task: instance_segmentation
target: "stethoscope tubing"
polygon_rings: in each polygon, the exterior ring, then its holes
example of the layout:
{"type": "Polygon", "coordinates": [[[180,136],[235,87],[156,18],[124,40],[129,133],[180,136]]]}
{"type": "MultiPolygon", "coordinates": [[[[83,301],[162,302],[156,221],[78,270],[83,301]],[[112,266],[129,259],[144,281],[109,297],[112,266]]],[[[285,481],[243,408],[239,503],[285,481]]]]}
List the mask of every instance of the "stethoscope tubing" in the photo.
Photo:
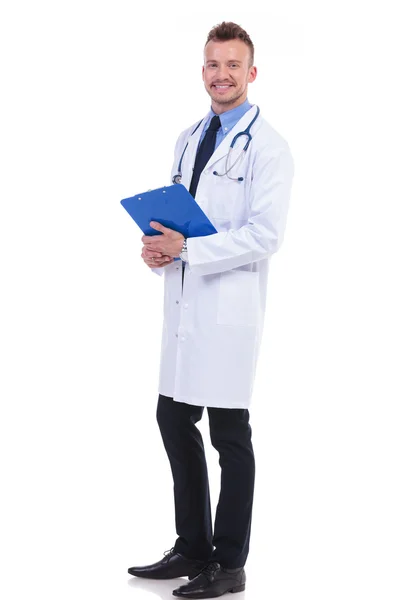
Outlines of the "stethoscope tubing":
{"type": "MultiPolygon", "coordinates": [[[[236,134],[231,143],[229,149],[225,167],[226,167],[226,172],[222,174],[218,174],[215,170],[213,173],[214,175],[219,176],[223,176],[228,175],[229,171],[235,166],[238,161],[240,157],[244,157],[244,155],[247,150],[252,139],[251,135],[250,130],[252,126],[258,117],[260,112],[258,105],[257,107],[257,111],[255,116],[251,122],[245,130],[236,134]],[[227,170],[227,167],[228,158],[238,138],[244,135],[248,137],[247,141],[240,154],[233,165],[227,170]]],[[[182,164],[185,153],[188,146],[189,140],[188,140],[182,153],[178,166],[178,170],[177,174],[173,176],[172,180],[173,184],[180,183],[182,176],[182,164]]],[[[190,137],[195,133],[200,126],[203,121],[202,119],[192,132],[190,137]]],[[[242,176],[236,179],[238,181],[243,181],[242,176]]],[[[236,178],[228,178],[233,180],[236,178]]]]}

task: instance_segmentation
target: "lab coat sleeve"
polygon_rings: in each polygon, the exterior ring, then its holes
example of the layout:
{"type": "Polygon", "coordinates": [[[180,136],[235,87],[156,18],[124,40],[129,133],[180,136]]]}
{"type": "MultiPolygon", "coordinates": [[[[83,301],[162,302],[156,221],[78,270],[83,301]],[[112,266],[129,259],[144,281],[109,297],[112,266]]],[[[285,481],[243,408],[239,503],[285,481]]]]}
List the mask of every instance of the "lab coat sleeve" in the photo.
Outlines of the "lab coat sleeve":
{"type": "MultiPolygon", "coordinates": [[[[180,134],[175,145],[174,156],[174,162],[171,171],[170,176],[170,180],[172,183],[172,177],[176,174],[180,154],[182,150],[182,142],[186,132],[186,130],[180,134]]],[[[152,272],[160,276],[164,274],[165,267],[161,267],[157,268],[151,268],[152,272]]],[[[165,265],[168,266],[170,265],[165,265]]]]}
{"type": "Polygon", "coordinates": [[[277,251],[282,243],[285,229],[294,170],[294,162],[288,145],[276,149],[272,152],[264,150],[257,154],[254,159],[252,181],[250,192],[250,212],[247,224],[237,229],[231,229],[206,236],[188,238],[187,243],[189,265],[193,274],[206,275],[225,271],[240,267],[249,263],[267,258],[277,251]]]}

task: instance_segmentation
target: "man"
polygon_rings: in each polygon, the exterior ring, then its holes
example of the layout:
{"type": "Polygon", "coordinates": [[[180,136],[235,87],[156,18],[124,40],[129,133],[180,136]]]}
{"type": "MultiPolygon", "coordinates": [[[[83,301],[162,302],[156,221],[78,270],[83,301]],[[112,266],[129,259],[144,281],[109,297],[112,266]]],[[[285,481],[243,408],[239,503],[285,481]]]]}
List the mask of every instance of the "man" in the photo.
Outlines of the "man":
{"type": "Polygon", "coordinates": [[[282,243],[294,170],[292,157],[287,143],[258,113],[258,108],[247,101],[247,85],[255,80],[254,47],[248,34],[237,24],[224,22],[210,30],[204,51],[203,82],[211,100],[211,111],[200,123],[185,130],[177,141],[172,175],[181,169],[183,183],[217,229],[216,234],[186,239],[179,233],[152,221],[151,226],[163,235],[143,237],[142,259],[156,274],[165,275],[164,316],[157,419],[173,475],[177,539],[173,548],[159,561],[150,565],[127,569],[131,575],[159,579],[188,576],[190,582],[172,591],[175,596],[190,598],[208,598],[244,590],[246,578],[244,567],[249,550],[255,471],[255,465],[248,411],[263,328],[269,259],[282,243]],[[213,535],[207,469],[202,437],[195,423],[201,419],[205,405],[208,411],[211,442],[220,454],[221,487],[213,535]],[[242,152],[248,138],[241,135],[230,151],[231,143],[236,134],[249,128],[252,138],[246,152],[242,152]]]}

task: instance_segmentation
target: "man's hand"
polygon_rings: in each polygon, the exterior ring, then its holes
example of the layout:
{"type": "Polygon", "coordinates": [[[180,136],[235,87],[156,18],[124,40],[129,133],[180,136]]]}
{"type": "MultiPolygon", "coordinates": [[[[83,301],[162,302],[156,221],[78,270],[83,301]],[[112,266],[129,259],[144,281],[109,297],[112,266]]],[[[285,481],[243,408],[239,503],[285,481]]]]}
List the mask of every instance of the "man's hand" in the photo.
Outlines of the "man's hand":
{"type": "Polygon", "coordinates": [[[183,235],[176,231],[168,228],[155,221],[151,221],[150,225],[152,228],[162,232],[162,235],[152,236],[142,236],[141,240],[145,247],[145,249],[151,252],[160,253],[161,256],[178,257],[182,249],[184,239],[183,235]]]}
{"type": "Polygon", "coordinates": [[[144,246],[142,250],[141,256],[146,264],[151,268],[156,268],[163,267],[173,262],[173,258],[169,256],[163,255],[159,252],[156,252],[149,250],[144,246]]]}

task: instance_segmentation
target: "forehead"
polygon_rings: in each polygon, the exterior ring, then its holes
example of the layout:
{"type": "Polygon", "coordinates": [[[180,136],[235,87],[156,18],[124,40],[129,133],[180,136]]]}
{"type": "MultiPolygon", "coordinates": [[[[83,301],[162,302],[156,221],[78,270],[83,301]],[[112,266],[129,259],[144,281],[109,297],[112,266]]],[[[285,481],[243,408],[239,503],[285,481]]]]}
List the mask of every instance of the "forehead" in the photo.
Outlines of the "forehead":
{"type": "Polygon", "coordinates": [[[204,51],[204,58],[205,62],[212,60],[224,62],[225,61],[234,60],[238,60],[242,61],[246,60],[250,53],[250,49],[241,39],[233,39],[235,40],[219,41],[209,41],[206,45],[204,51]]]}

